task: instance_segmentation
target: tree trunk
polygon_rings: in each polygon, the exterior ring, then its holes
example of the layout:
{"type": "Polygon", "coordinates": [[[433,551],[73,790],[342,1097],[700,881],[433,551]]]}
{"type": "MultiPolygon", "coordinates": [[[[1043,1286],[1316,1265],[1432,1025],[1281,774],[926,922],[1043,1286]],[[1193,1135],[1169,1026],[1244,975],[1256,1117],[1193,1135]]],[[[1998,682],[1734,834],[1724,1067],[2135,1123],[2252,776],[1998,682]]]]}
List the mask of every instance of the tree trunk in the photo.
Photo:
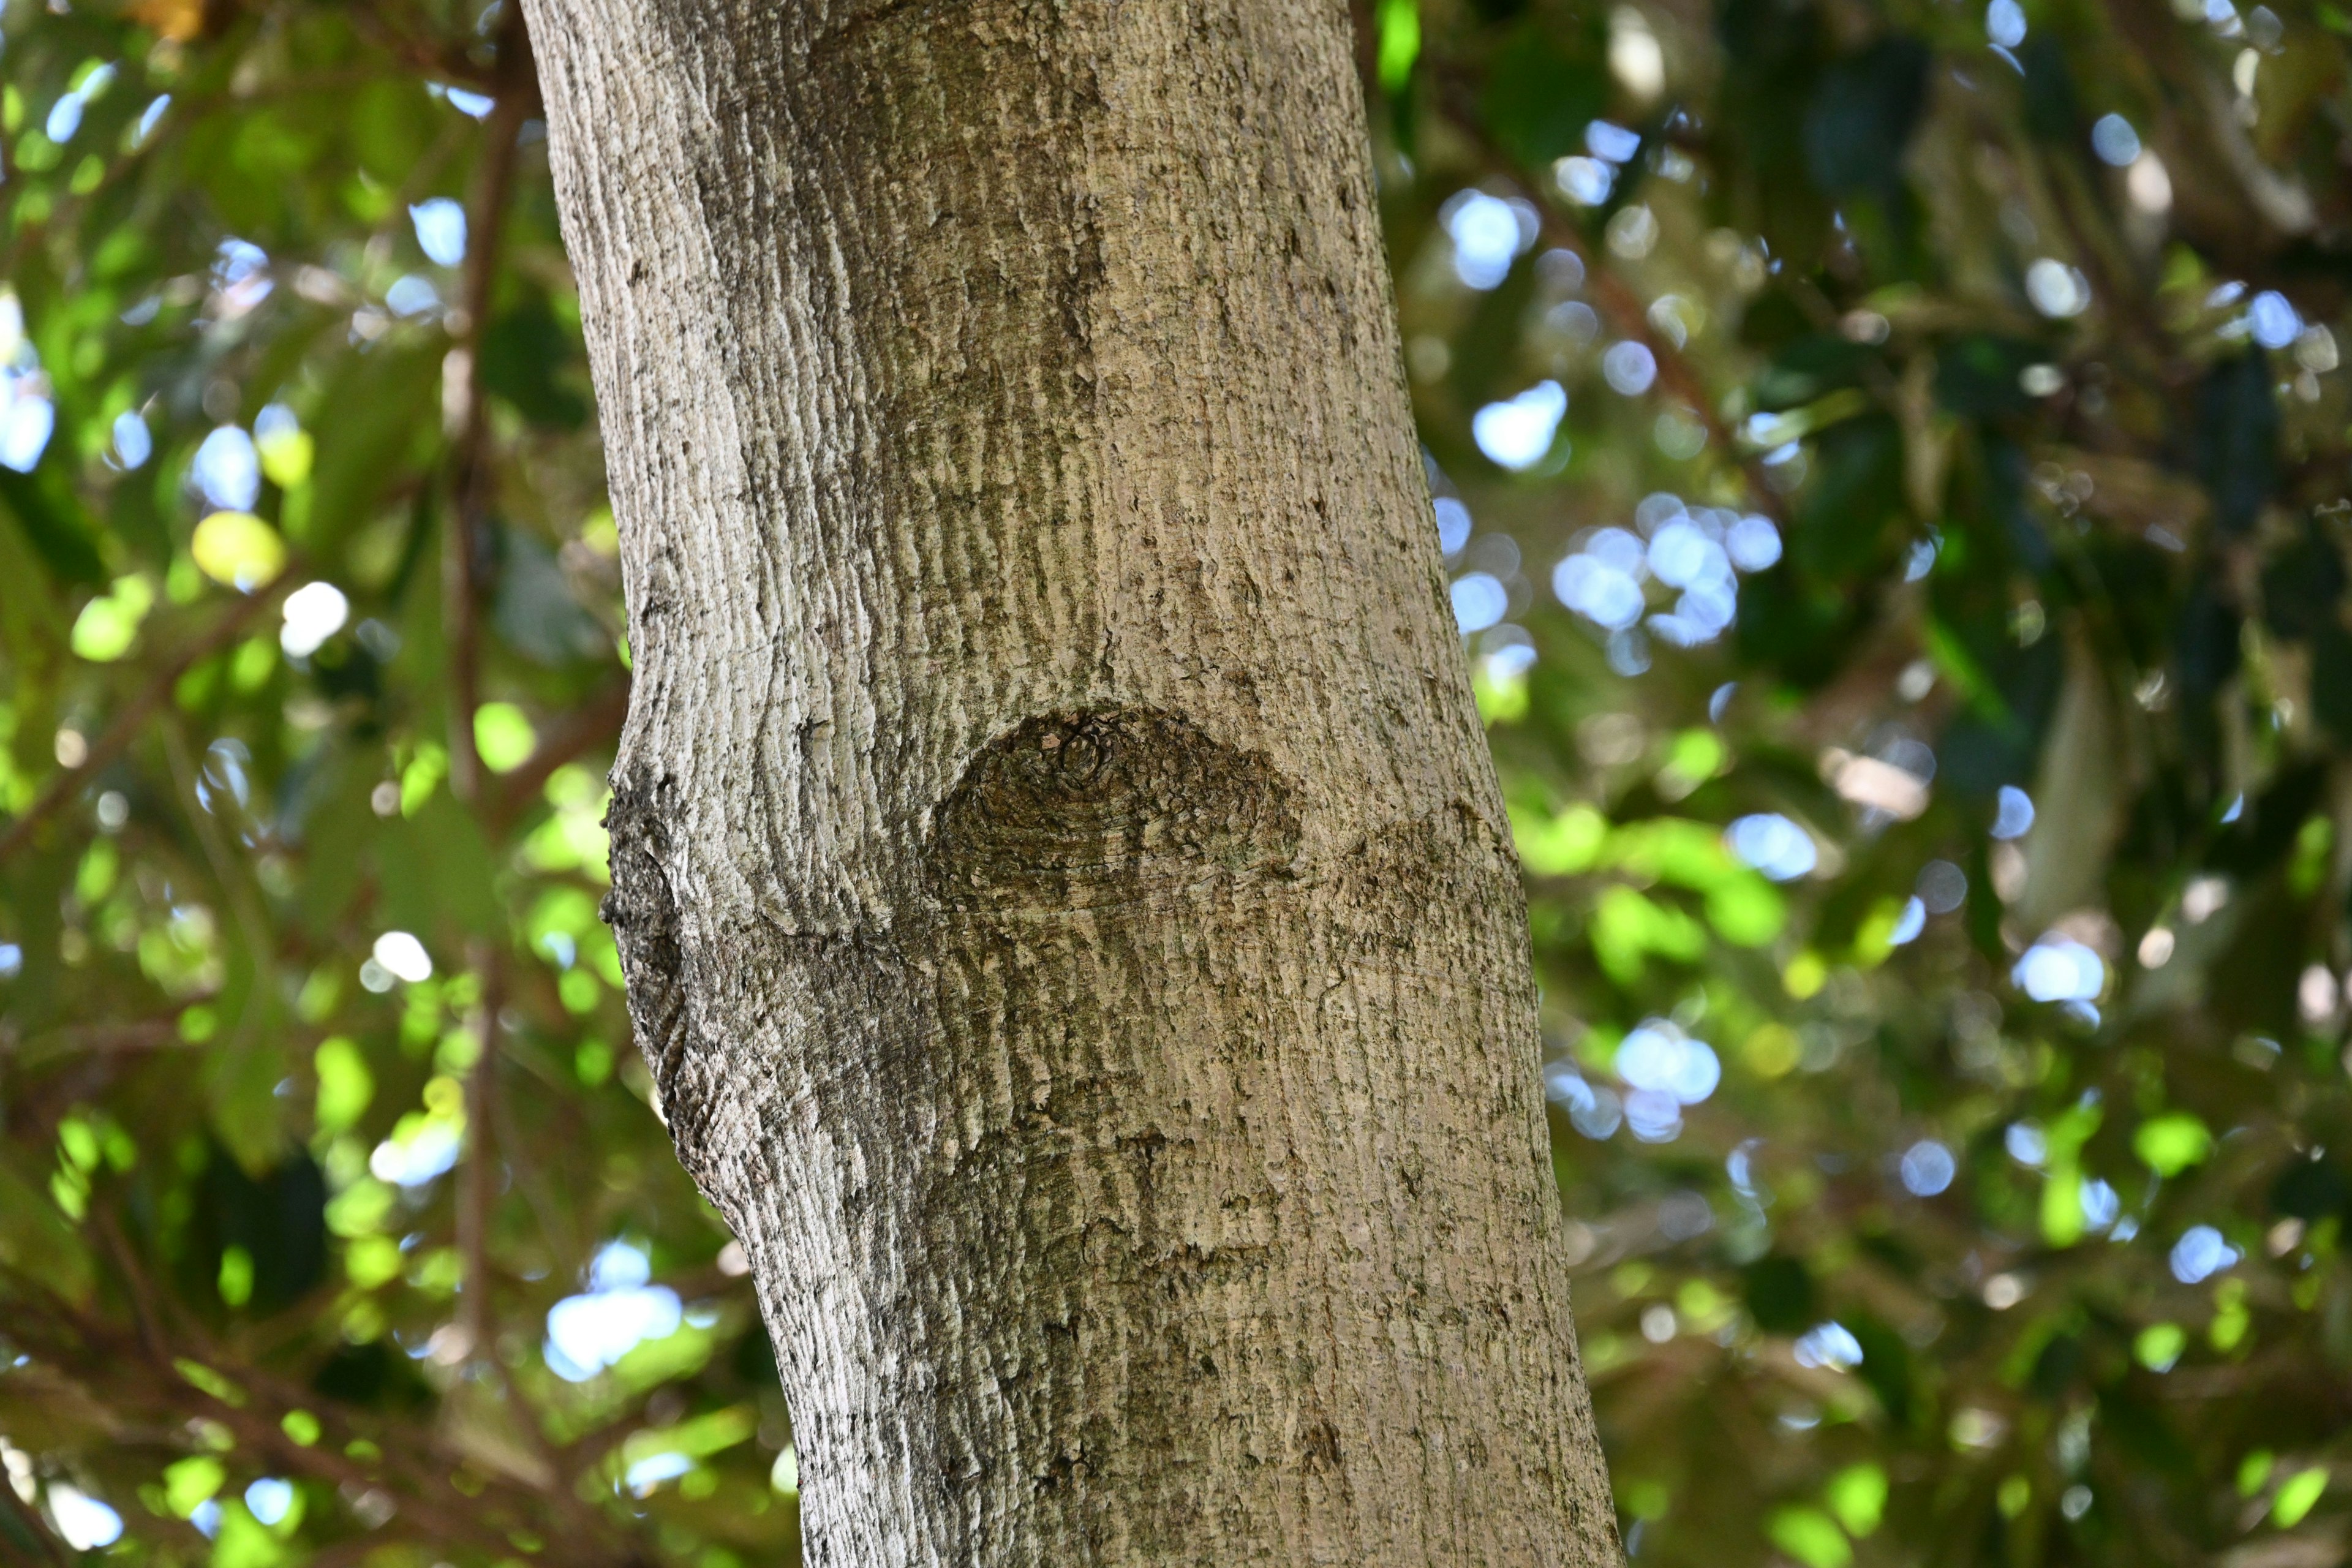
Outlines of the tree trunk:
{"type": "Polygon", "coordinates": [[[1344,5],[1329,0],[529,0],[621,527],[636,686],[614,782],[612,902],[639,1036],[681,1155],[751,1256],[802,1452],[807,1555],[814,1565],[1600,1564],[1617,1560],[1613,1518],[1573,1342],[1541,1105],[1523,895],[1446,600],[1402,375],[1344,5]]]}

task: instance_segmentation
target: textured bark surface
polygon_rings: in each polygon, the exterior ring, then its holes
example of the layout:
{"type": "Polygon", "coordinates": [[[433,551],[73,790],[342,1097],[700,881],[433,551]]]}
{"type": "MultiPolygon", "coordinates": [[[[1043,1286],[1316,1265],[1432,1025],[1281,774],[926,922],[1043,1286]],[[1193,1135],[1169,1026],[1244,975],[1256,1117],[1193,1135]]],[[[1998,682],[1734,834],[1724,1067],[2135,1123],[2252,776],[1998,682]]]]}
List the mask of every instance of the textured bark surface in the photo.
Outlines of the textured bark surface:
{"type": "Polygon", "coordinates": [[[566,228],[580,277],[626,569],[636,690],[615,778],[614,917],[639,1028],[682,1157],[750,1250],[801,1446],[808,1558],[815,1565],[1483,1564],[1581,1568],[1616,1561],[1614,1525],[1572,1337],[1543,1125],[1522,894],[1444,589],[1399,364],[1344,6],[1331,0],[530,0],[566,228]]]}

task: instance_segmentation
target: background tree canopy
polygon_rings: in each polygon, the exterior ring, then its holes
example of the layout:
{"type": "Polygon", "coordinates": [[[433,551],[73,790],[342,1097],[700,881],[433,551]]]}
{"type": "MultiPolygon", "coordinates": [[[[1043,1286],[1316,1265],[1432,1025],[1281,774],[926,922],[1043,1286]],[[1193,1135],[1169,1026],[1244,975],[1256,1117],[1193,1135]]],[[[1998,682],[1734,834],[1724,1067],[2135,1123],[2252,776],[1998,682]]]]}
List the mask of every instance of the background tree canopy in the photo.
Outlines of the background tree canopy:
{"type": "MultiPolygon", "coordinates": [[[[2203,1562],[2325,1568],[2344,1557],[2352,1360],[2352,1102],[2343,1049],[2352,836],[2349,395],[2336,342],[2352,279],[2352,16],[2335,5],[2196,0],[1377,0],[1358,16],[1379,170],[1440,542],[1532,892],[1558,1170],[1578,1265],[1578,1312],[1630,1551],[1653,1563],[2203,1562]]],[[[0,1558],[197,1564],[774,1563],[796,1552],[797,1464],[741,1257],[674,1163],[628,1037],[604,892],[603,772],[626,698],[614,532],[526,40],[511,1],[14,0],[0,64],[0,1558]]]]}

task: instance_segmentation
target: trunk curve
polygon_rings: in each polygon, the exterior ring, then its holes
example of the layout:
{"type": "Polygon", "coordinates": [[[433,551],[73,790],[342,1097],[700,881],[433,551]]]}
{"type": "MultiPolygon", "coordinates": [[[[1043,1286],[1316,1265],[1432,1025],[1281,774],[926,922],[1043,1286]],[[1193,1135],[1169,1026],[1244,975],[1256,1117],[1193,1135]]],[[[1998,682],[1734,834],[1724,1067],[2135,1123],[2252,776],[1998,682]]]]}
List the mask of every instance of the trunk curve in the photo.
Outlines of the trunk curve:
{"type": "Polygon", "coordinates": [[[1359,1564],[1601,1568],[1619,1552],[1574,1342],[1542,1117],[1522,893],[1446,599],[1400,369],[1345,9],[1337,0],[527,0],[606,434],[637,673],[613,808],[615,922],[639,1032],[682,1157],[751,1256],[802,1450],[807,1553],[814,1565],[1359,1564]]]}

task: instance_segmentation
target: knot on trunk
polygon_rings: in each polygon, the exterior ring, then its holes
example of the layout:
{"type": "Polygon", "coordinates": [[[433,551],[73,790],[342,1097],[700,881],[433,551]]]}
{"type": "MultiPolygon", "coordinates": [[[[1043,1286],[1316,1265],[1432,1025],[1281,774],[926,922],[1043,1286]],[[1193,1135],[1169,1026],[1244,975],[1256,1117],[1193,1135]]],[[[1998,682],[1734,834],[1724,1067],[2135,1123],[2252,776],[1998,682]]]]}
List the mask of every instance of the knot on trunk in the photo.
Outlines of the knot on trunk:
{"type": "Polygon", "coordinates": [[[948,908],[1034,907],[1048,910],[1134,901],[1226,873],[1286,874],[1298,847],[1299,827],[1291,788],[1262,752],[1238,751],[1171,713],[1146,707],[1043,714],[1025,719],[982,747],[934,811],[923,866],[929,892],[948,908]]]}

